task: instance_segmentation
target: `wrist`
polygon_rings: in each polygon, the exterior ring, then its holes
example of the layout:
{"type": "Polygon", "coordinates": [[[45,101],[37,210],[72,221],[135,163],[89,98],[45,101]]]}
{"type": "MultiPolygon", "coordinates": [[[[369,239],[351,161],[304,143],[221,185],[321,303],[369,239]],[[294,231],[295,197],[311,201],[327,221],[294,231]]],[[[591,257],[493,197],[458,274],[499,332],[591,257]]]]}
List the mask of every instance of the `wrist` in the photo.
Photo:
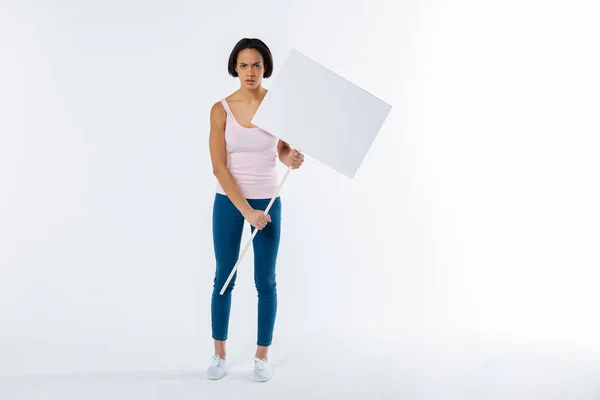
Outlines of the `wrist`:
{"type": "Polygon", "coordinates": [[[289,167],[288,163],[288,159],[287,155],[283,155],[279,157],[280,160],[284,165],[289,167]]]}
{"type": "Polygon", "coordinates": [[[291,148],[286,146],[279,152],[279,159],[284,165],[289,166],[288,164],[289,156],[291,152],[291,148]]]}
{"type": "Polygon", "coordinates": [[[246,217],[247,214],[253,210],[253,208],[249,205],[248,205],[242,209],[241,212],[242,216],[246,217]]]}

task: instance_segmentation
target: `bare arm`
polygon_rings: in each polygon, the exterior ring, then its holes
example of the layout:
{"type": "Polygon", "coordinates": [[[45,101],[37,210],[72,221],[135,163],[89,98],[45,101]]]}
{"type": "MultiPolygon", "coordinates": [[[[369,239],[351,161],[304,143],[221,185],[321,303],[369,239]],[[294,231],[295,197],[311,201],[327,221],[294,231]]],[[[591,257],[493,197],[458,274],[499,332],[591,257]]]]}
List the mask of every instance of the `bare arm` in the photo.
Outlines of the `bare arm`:
{"type": "Polygon", "coordinates": [[[288,156],[291,150],[291,146],[286,142],[280,139],[278,142],[277,148],[278,156],[279,160],[285,165],[289,167],[287,160],[288,160],[288,156]]]}
{"type": "Polygon", "coordinates": [[[212,107],[210,113],[210,123],[209,146],[213,169],[213,173],[226,194],[239,211],[245,216],[253,209],[243,195],[227,166],[227,154],[225,138],[225,131],[226,113],[221,103],[217,102],[212,107]]]}
{"type": "Polygon", "coordinates": [[[284,141],[280,139],[277,145],[277,149],[279,160],[285,165],[289,168],[296,169],[300,167],[303,163],[304,159],[304,155],[296,149],[292,149],[290,145],[284,141]]]}

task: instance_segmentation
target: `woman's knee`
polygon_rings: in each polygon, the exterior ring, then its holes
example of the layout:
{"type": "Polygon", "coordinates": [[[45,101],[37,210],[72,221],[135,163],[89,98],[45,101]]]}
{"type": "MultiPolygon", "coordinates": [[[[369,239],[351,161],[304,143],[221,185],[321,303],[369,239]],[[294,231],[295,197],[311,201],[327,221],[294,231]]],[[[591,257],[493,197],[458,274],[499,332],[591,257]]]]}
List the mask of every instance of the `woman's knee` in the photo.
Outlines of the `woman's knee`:
{"type": "MultiPolygon", "coordinates": [[[[219,274],[215,274],[214,280],[213,281],[213,285],[214,291],[219,292],[221,291],[227,280],[229,276],[222,276],[219,274]]],[[[227,286],[225,290],[226,293],[230,292],[234,289],[236,281],[237,273],[237,271],[236,271],[227,286]]]]}
{"type": "Polygon", "coordinates": [[[271,295],[276,294],[277,285],[276,280],[274,276],[268,277],[255,277],[255,286],[259,294],[267,295],[271,295]]]}

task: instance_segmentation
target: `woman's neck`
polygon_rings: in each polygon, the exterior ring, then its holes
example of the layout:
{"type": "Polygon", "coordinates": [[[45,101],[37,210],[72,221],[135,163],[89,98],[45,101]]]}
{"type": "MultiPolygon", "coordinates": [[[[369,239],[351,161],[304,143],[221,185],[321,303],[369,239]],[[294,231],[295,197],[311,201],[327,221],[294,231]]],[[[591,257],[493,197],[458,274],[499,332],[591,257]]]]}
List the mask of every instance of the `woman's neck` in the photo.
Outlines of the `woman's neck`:
{"type": "Polygon", "coordinates": [[[258,88],[251,90],[246,89],[248,88],[241,87],[238,91],[239,96],[247,103],[254,103],[262,101],[267,91],[267,90],[260,86],[258,88]]]}

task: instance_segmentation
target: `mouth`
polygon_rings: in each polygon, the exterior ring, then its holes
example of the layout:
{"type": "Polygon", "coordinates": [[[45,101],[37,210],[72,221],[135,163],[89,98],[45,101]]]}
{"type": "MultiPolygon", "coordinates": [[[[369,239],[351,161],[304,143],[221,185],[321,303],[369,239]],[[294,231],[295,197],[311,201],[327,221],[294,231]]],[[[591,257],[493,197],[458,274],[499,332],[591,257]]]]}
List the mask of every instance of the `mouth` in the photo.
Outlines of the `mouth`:
{"type": "Polygon", "coordinates": [[[253,80],[246,80],[246,83],[251,84],[253,84],[257,81],[253,80]]]}

